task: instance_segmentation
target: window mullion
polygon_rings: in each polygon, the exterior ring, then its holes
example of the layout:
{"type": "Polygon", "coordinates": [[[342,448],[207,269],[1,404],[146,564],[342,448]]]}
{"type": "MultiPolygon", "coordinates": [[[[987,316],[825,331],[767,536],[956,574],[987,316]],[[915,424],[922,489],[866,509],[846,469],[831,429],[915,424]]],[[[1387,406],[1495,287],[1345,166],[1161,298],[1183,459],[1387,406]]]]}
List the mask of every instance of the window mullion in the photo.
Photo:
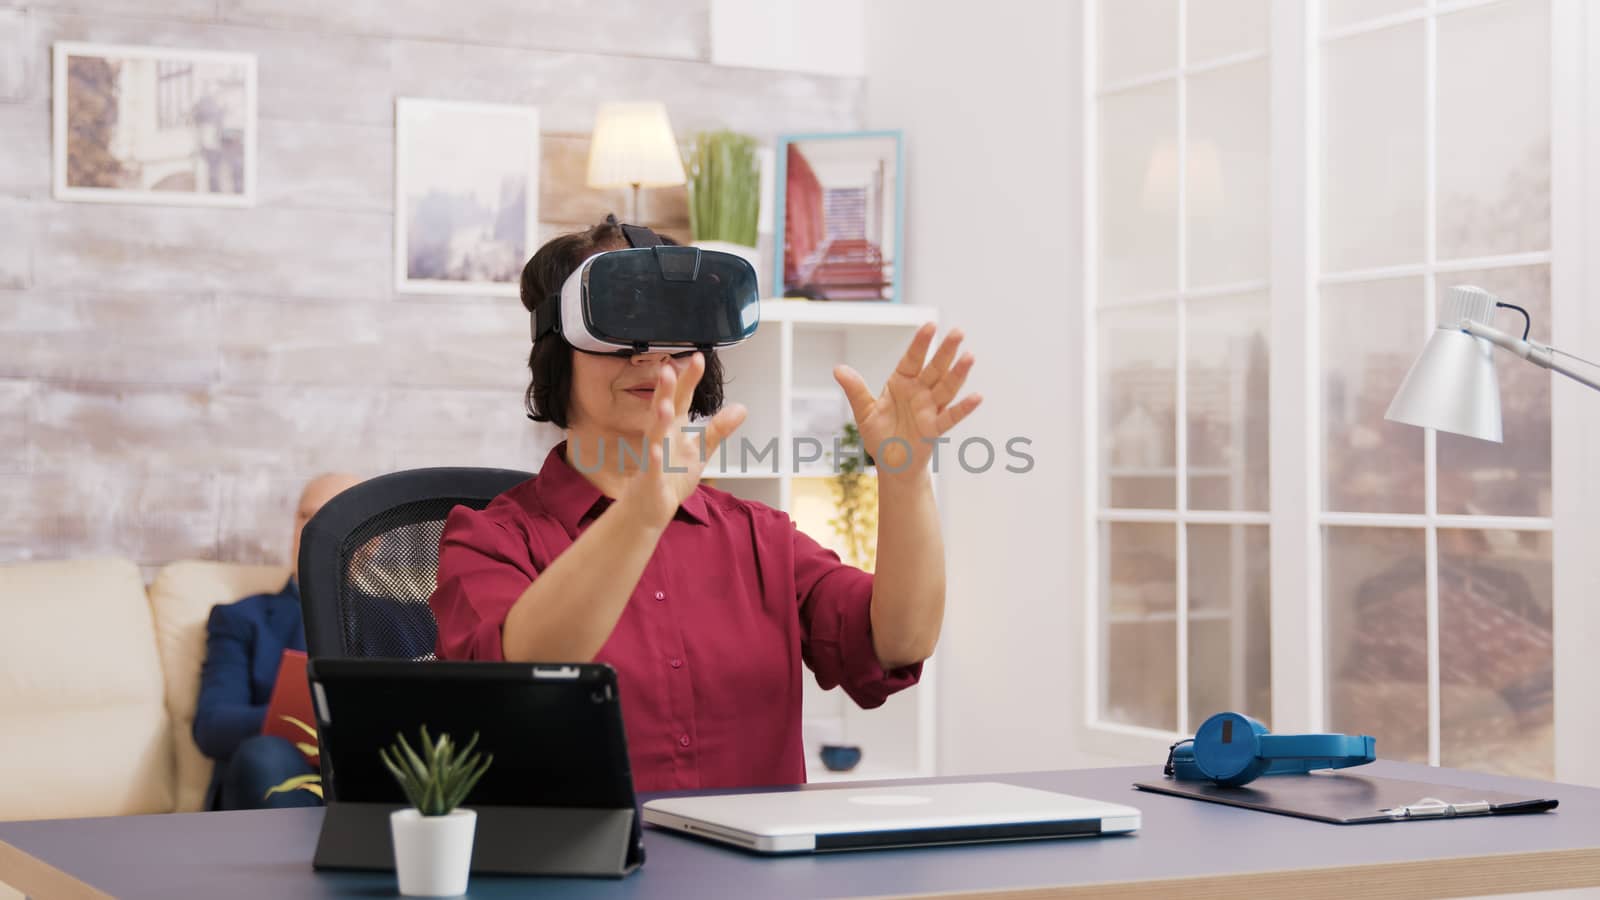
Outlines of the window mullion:
{"type": "Polygon", "coordinates": [[[1177,119],[1175,135],[1177,166],[1176,190],[1177,268],[1178,299],[1176,305],[1176,322],[1175,497],[1178,514],[1175,560],[1176,620],[1177,732],[1188,733],[1189,666],[1187,533],[1185,514],[1188,508],[1187,371],[1187,304],[1185,295],[1188,285],[1187,184],[1187,111],[1188,78],[1183,74],[1187,63],[1186,30],[1189,0],[1178,0],[1177,23],[1178,68],[1180,73],[1176,83],[1176,107],[1177,119]]]}
{"type": "Polygon", "coordinates": [[[1322,731],[1324,712],[1320,535],[1317,519],[1321,486],[1318,378],[1320,367],[1316,296],[1317,196],[1314,152],[1320,113],[1312,4],[1276,3],[1271,5],[1269,60],[1270,182],[1270,301],[1272,314],[1269,401],[1272,426],[1269,481],[1272,693],[1272,728],[1279,732],[1322,731]]]}

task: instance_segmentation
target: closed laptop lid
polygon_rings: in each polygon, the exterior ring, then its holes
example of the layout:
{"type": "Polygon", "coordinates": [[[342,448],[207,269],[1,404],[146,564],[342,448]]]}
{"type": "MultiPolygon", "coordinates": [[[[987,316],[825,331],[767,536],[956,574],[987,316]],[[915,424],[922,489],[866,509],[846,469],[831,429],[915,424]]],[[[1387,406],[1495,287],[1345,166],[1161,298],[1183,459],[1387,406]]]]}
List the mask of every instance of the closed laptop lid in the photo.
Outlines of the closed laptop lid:
{"type": "Polygon", "coordinates": [[[1139,827],[1137,808],[1003,783],[974,782],[917,784],[853,788],[831,788],[749,794],[663,798],[649,801],[644,807],[646,822],[658,820],[651,813],[664,813],[758,836],[819,835],[1092,820],[1115,820],[1106,831],[1126,831],[1139,827]]]}

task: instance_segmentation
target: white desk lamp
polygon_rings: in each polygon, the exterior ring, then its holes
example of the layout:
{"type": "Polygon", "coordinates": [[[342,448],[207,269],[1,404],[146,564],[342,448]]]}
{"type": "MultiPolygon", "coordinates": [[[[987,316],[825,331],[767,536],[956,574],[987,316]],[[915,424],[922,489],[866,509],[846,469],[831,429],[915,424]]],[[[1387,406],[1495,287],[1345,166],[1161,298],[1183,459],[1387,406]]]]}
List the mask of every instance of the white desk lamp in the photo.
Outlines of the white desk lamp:
{"type": "Polygon", "coordinates": [[[638,225],[638,197],[640,188],[665,187],[686,184],[686,179],[681,154],[672,131],[666,108],[661,102],[622,102],[602,104],[599,108],[591,141],[586,180],[589,187],[606,189],[632,187],[632,202],[627,221],[638,225]]]}
{"type": "Polygon", "coordinates": [[[1458,286],[1451,288],[1442,305],[1438,327],[1411,368],[1385,414],[1388,420],[1499,442],[1503,439],[1498,380],[1491,356],[1495,345],[1542,367],[1567,376],[1591,388],[1600,390],[1600,382],[1555,357],[1561,356],[1591,365],[1596,364],[1527,338],[1531,322],[1526,311],[1474,286],[1458,286]],[[1494,328],[1489,324],[1497,307],[1519,311],[1525,320],[1522,339],[1494,328]]]}

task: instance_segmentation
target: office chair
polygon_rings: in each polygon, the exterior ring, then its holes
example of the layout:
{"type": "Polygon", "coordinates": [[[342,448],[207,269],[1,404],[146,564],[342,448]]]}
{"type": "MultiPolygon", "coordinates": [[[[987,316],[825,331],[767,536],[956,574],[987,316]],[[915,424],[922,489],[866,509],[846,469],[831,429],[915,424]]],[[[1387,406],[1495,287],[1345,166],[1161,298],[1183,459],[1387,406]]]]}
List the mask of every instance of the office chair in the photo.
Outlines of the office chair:
{"type": "Polygon", "coordinates": [[[492,468],[439,467],[389,473],[361,483],[335,496],[303,527],[298,564],[304,624],[309,657],[355,657],[433,660],[437,625],[427,601],[435,588],[440,534],[449,511],[458,504],[481,510],[497,495],[534,476],[529,472],[492,468]]]}

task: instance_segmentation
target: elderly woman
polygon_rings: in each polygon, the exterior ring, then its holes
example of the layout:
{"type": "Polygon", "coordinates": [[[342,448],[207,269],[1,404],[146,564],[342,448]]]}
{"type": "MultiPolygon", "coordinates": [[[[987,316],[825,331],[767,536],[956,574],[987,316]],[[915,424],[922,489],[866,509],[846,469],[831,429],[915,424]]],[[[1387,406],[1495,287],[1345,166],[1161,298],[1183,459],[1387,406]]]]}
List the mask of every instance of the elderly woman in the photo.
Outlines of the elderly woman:
{"type": "MultiPolygon", "coordinates": [[[[934,327],[919,329],[884,389],[875,397],[858,373],[842,365],[835,370],[864,442],[878,461],[880,505],[876,574],[855,569],[799,531],[783,512],[700,484],[703,463],[741,425],[747,411],[737,405],[723,406],[722,369],[715,352],[604,355],[576,350],[555,332],[537,338],[529,359],[532,381],[525,398],[530,417],[562,427],[567,439],[549,453],[536,477],[498,496],[483,510],[453,509],[442,534],[437,586],[430,602],[439,623],[437,654],[442,660],[599,661],[616,668],[634,780],[641,791],[790,784],[806,780],[801,733],[802,662],[825,689],[838,685],[866,709],[916,682],[941,633],[945,587],[943,546],[928,468],[935,441],[976,409],[980,397],[957,398],[974,360],[969,353],[957,358],[961,335],[949,332],[929,361],[934,327]]],[[[553,239],[538,250],[522,272],[521,298],[530,313],[591,255],[628,246],[619,225],[608,223],[553,239]]]]}

